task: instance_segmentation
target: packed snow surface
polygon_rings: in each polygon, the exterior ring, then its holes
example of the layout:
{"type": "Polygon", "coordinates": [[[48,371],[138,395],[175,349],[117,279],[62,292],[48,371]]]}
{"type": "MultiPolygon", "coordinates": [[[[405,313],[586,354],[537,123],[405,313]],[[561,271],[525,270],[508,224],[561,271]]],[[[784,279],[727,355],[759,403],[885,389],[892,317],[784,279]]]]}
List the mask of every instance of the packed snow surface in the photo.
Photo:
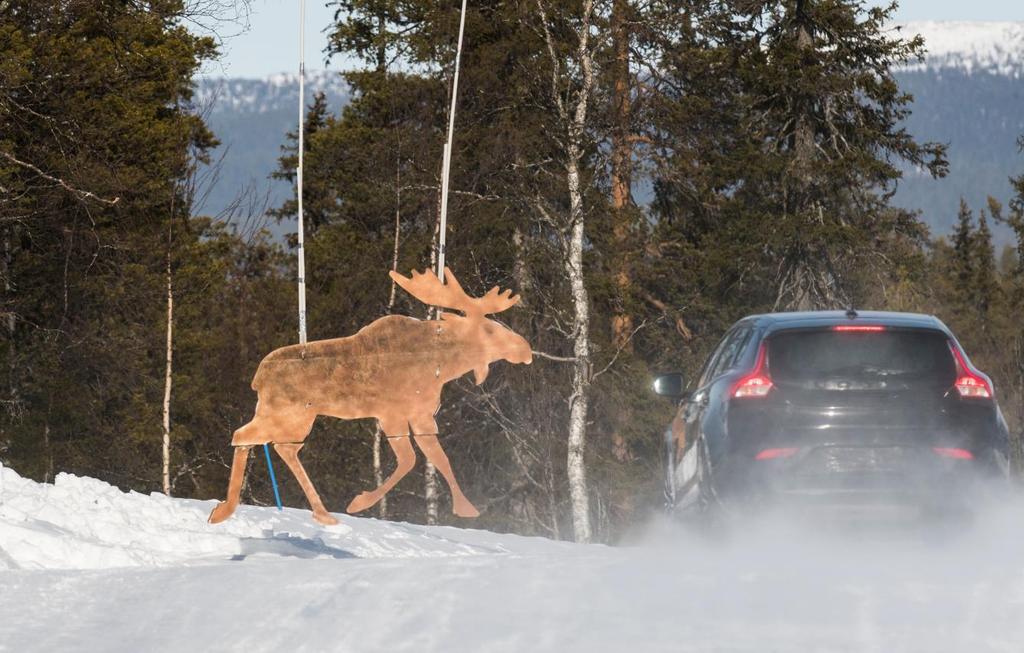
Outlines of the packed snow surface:
{"type": "Polygon", "coordinates": [[[1024,651],[1024,515],[1019,506],[1004,506],[963,529],[888,531],[825,528],[820,524],[779,527],[774,520],[700,537],[657,522],[624,547],[578,545],[447,527],[426,527],[340,515],[341,525],[327,528],[316,525],[304,510],[244,507],[228,522],[213,527],[204,521],[213,503],[123,492],[100,481],[61,474],[52,485],[33,482],[0,467],[0,651],[434,651],[457,652],[588,651],[859,652],[1024,651]]]}

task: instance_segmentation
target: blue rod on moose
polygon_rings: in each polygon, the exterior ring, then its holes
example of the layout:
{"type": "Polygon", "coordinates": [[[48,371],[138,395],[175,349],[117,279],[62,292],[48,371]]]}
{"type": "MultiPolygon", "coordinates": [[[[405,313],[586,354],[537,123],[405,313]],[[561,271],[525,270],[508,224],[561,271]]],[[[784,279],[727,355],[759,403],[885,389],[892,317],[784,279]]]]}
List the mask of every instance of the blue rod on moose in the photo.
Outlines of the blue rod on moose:
{"type": "Polygon", "coordinates": [[[269,450],[269,445],[265,443],[263,446],[269,474],[273,489],[275,500],[278,510],[282,510],[282,504],[276,479],[269,450]]]}

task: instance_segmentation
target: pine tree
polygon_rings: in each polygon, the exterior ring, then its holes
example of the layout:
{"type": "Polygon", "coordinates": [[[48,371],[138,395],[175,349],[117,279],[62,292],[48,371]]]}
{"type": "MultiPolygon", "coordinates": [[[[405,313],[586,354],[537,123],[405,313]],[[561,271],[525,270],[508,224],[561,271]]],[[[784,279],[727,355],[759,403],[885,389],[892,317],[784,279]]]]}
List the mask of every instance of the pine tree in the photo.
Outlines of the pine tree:
{"type": "Polygon", "coordinates": [[[3,226],[6,328],[3,334],[3,368],[9,371],[4,395],[12,399],[1,420],[0,457],[35,478],[51,478],[56,469],[100,475],[120,485],[143,478],[141,488],[157,488],[160,480],[160,415],[164,354],[165,241],[167,216],[188,213],[173,208],[180,197],[174,189],[193,159],[189,152],[204,152],[216,142],[191,107],[191,79],[203,61],[216,54],[213,38],[193,35],[181,24],[186,10],[181,2],[170,0],[142,4],[105,0],[80,4],[32,0],[0,3],[0,68],[0,222],[3,226]]]}
{"type": "MultiPolygon", "coordinates": [[[[332,194],[329,188],[320,183],[321,176],[303,179],[304,185],[303,210],[305,226],[310,236],[329,220],[328,212],[332,194]]],[[[303,138],[307,150],[304,157],[315,145],[314,135],[331,125],[333,117],[328,110],[325,92],[319,91],[314,94],[313,100],[306,113],[303,138]]],[[[279,159],[279,168],[271,174],[272,178],[281,179],[295,185],[298,162],[298,131],[289,131],[286,135],[286,144],[281,147],[282,155],[279,159]]],[[[297,200],[293,198],[288,200],[280,207],[272,208],[268,213],[280,221],[297,216],[297,200]]],[[[297,246],[296,236],[291,236],[293,247],[297,246]]]]}
{"type": "MultiPolygon", "coordinates": [[[[1009,214],[1005,220],[1006,224],[1012,229],[1015,236],[1016,246],[1016,268],[1014,272],[1015,288],[1015,307],[1024,308],[1024,172],[1019,177],[1009,179],[1015,194],[1009,202],[1009,214]]],[[[1024,136],[1017,141],[1021,152],[1024,152],[1024,136]]]]}
{"type": "MultiPolygon", "coordinates": [[[[1012,386],[1017,393],[1013,405],[1016,421],[1016,428],[1011,428],[1011,437],[1012,451],[1011,460],[1018,477],[1024,469],[1024,330],[1020,326],[1020,316],[1024,309],[1024,172],[1020,176],[1010,179],[1014,194],[1010,202],[1008,215],[1004,222],[1013,230],[1016,243],[1016,265],[1010,276],[1010,281],[1006,338],[1012,345],[1012,368],[1008,375],[1013,381],[1012,386]]],[[[1024,153],[1024,135],[1018,141],[1019,150],[1024,153]]]]}
{"type": "MultiPolygon", "coordinates": [[[[888,208],[888,199],[901,174],[899,160],[941,176],[945,171],[944,146],[932,143],[919,144],[901,126],[912,98],[900,90],[892,75],[894,68],[922,56],[923,40],[894,37],[888,27],[894,8],[868,8],[851,0],[765,0],[743,4],[740,13],[718,16],[710,28],[726,31],[715,40],[732,53],[732,61],[718,69],[724,84],[735,93],[727,110],[738,116],[737,135],[709,153],[719,174],[717,200],[709,205],[718,218],[711,221],[711,242],[731,240],[730,249],[742,244],[745,254],[726,256],[745,268],[757,267],[775,286],[769,308],[817,308],[846,306],[879,281],[869,275],[892,242],[903,238],[923,243],[924,229],[911,213],[888,208]]],[[[677,164],[692,169],[692,158],[677,164]]],[[[670,123],[668,129],[687,129],[670,123]]]]}
{"type": "Polygon", "coordinates": [[[990,311],[999,300],[998,295],[1000,290],[997,275],[994,246],[985,211],[980,210],[978,220],[978,227],[971,237],[972,276],[970,282],[973,299],[974,311],[979,321],[979,326],[982,331],[987,331],[989,326],[990,311]]]}
{"type": "Polygon", "coordinates": [[[952,239],[953,251],[952,270],[955,280],[953,301],[965,315],[970,314],[974,296],[973,282],[976,276],[975,267],[977,261],[973,254],[974,236],[973,214],[965,200],[961,198],[956,227],[952,239]]]}

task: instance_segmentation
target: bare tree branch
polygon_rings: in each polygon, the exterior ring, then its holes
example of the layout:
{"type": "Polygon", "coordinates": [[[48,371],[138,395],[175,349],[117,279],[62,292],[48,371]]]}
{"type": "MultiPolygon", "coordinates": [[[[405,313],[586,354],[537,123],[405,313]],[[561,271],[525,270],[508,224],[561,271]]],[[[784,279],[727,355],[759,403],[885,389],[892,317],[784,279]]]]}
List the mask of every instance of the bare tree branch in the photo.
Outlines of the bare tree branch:
{"type": "Polygon", "coordinates": [[[0,156],[14,164],[30,170],[44,179],[60,186],[70,193],[83,200],[92,200],[96,202],[112,206],[118,203],[120,198],[116,197],[112,199],[103,198],[91,192],[76,188],[62,179],[49,175],[33,164],[23,161],[15,157],[8,152],[0,151],[0,156]]]}
{"type": "Polygon", "coordinates": [[[560,362],[574,362],[577,360],[576,357],[570,357],[558,356],[535,350],[531,353],[535,356],[549,360],[560,362]]]}

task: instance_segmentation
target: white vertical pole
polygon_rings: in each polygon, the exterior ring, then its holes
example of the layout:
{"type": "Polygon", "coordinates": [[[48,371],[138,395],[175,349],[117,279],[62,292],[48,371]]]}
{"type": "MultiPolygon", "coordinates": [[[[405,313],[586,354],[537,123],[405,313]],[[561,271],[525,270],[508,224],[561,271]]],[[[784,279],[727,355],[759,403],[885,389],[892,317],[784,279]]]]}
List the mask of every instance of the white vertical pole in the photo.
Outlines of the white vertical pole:
{"type": "Polygon", "coordinates": [[[305,74],[304,59],[305,0],[300,0],[299,51],[299,108],[298,141],[297,191],[298,245],[298,296],[299,318],[299,344],[305,344],[307,340],[306,325],[305,266],[304,241],[303,188],[304,126],[304,78],[305,74]]]}
{"type": "Polygon", "coordinates": [[[467,0],[462,0],[459,30],[457,47],[447,134],[447,141],[444,147],[443,155],[441,200],[437,268],[437,277],[444,282],[445,252],[449,179],[450,175],[450,164],[459,80],[460,63],[464,31],[467,0]]]}

